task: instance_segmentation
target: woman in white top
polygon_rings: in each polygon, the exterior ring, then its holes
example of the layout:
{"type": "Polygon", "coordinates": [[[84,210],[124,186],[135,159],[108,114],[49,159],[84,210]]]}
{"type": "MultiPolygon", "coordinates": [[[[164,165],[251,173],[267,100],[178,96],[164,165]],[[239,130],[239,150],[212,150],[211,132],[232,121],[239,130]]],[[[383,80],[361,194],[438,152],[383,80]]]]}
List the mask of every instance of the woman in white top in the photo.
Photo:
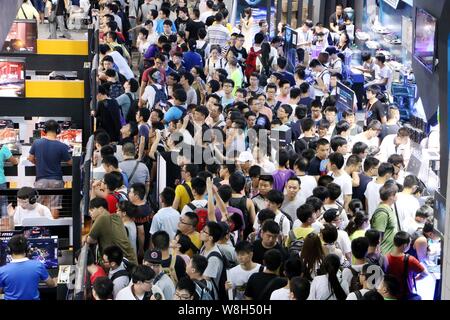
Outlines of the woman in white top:
{"type": "Polygon", "coordinates": [[[305,274],[305,278],[311,281],[316,277],[318,272],[325,257],[321,241],[318,235],[312,232],[305,237],[303,247],[301,252],[300,257],[304,265],[305,274]]]}
{"type": "Polygon", "coordinates": [[[308,300],[345,300],[349,294],[349,290],[348,283],[342,279],[342,273],[340,270],[340,261],[339,257],[333,254],[329,254],[331,255],[326,256],[322,266],[322,268],[325,273],[324,275],[316,276],[311,284],[310,293],[308,300]]]}
{"type": "Polygon", "coordinates": [[[220,46],[211,46],[209,59],[208,57],[206,60],[205,65],[205,73],[207,77],[207,81],[211,80],[215,71],[218,69],[224,69],[226,64],[226,60],[222,58],[220,46]]]}
{"type": "Polygon", "coordinates": [[[249,53],[249,51],[253,44],[253,37],[254,35],[253,30],[254,20],[252,16],[252,9],[248,6],[244,11],[243,16],[241,16],[240,23],[241,32],[244,36],[245,37],[245,41],[243,46],[249,53]]]}

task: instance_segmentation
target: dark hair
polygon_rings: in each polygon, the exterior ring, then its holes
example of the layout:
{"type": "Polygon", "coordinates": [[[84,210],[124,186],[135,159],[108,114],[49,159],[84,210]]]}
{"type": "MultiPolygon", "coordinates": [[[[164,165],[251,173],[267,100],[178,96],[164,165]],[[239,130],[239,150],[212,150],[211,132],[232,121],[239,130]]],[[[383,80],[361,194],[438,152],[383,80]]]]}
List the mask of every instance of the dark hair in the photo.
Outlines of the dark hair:
{"type": "Polygon", "coordinates": [[[334,225],[327,223],[325,223],[323,228],[321,230],[322,238],[325,244],[331,244],[336,242],[338,237],[338,233],[337,229],[334,225]]]}
{"type": "Polygon", "coordinates": [[[121,248],[116,245],[112,245],[107,247],[103,250],[103,255],[105,255],[108,257],[108,261],[111,262],[113,262],[120,266],[123,260],[123,252],[121,248]]]}
{"type": "Polygon", "coordinates": [[[394,182],[395,183],[388,181],[379,189],[380,199],[383,201],[387,201],[390,197],[395,196],[395,195],[398,191],[398,187],[396,183],[394,182]]]}
{"type": "Polygon", "coordinates": [[[269,191],[266,197],[267,200],[276,204],[281,207],[282,204],[284,200],[284,196],[282,192],[278,190],[273,189],[269,191]]]}
{"type": "Polygon", "coordinates": [[[259,32],[255,34],[254,39],[255,44],[261,44],[264,40],[264,35],[260,32],[259,32]]]}
{"type": "Polygon", "coordinates": [[[357,259],[364,259],[367,254],[369,246],[369,240],[365,237],[358,237],[360,238],[355,238],[351,243],[351,248],[353,256],[357,259]]]}
{"type": "Polygon", "coordinates": [[[313,196],[317,197],[318,198],[322,201],[325,201],[328,197],[329,199],[329,192],[327,187],[321,186],[319,186],[313,189],[313,196]]]}
{"type": "Polygon", "coordinates": [[[89,209],[92,209],[103,208],[107,210],[108,210],[108,206],[107,201],[103,198],[97,197],[92,199],[91,199],[89,203],[89,209]]]}
{"type": "Polygon", "coordinates": [[[305,204],[308,204],[312,206],[315,212],[320,210],[321,209],[323,205],[323,201],[320,199],[314,196],[311,196],[307,198],[305,204]]]}
{"type": "Polygon", "coordinates": [[[304,271],[304,267],[302,262],[298,255],[296,256],[290,257],[289,259],[285,261],[284,266],[284,273],[285,275],[289,280],[293,278],[293,277],[300,276],[302,275],[304,271]]]}
{"type": "Polygon", "coordinates": [[[273,176],[271,175],[261,175],[259,179],[261,180],[259,181],[264,181],[269,182],[272,186],[274,182],[273,176]]]}
{"type": "Polygon", "coordinates": [[[337,152],[338,148],[343,146],[346,145],[347,145],[347,140],[344,138],[340,136],[335,136],[331,139],[330,143],[331,149],[335,152],[337,152]]]}
{"type": "Polygon", "coordinates": [[[365,236],[368,240],[369,242],[369,246],[374,247],[378,246],[380,242],[381,232],[375,229],[370,229],[365,232],[365,236]]]}
{"type": "Polygon", "coordinates": [[[310,282],[306,279],[302,277],[293,277],[290,281],[290,290],[293,294],[295,300],[302,301],[306,301],[309,295],[310,291],[310,282]]]}
{"type": "Polygon", "coordinates": [[[381,163],[378,169],[378,175],[381,177],[383,177],[389,174],[393,175],[395,171],[394,170],[394,166],[390,163],[385,162],[381,163]]]}
{"type": "Polygon", "coordinates": [[[296,213],[298,219],[303,223],[305,223],[308,219],[312,217],[314,213],[314,207],[310,204],[304,203],[306,204],[304,204],[297,208],[296,213]]]}
{"type": "Polygon", "coordinates": [[[342,192],[342,188],[338,184],[331,182],[333,183],[329,183],[327,187],[329,196],[327,197],[333,201],[337,200],[341,194],[342,192]]]}
{"type": "Polygon", "coordinates": [[[173,98],[181,102],[181,103],[185,103],[187,99],[187,95],[185,90],[183,89],[178,89],[173,92],[173,98]]]}
{"type": "Polygon", "coordinates": [[[264,221],[264,223],[262,225],[262,232],[269,232],[272,234],[278,235],[280,232],[280,227],[278,223],[271,219],[264,221]]]}
{"type": "Polygon", "coordinates": [[[192,190],[196,192],[199,196],[204,194],[206,191],[206,181],[203,179],[198,177],[194,177],[191,182],[192,188],[192,190]]]}
{"type": "Polygon", "coordinates": [[[325,176],[320,176],[317,182],[318,187],[325,187],[327,188],[329,184],[333,182],[334,180],[334,178],[328,175],[323,175],[325,176]]]}
{"type": "Polygon", "coordinates": [[[141,183],[133,183],[129,188],[130,190],[133,189],[133,193],[137,195],[141,201],[145,199],[146,192],[146,188],[145,184],[141,183]]]}
{"type": "Polygon", "coordinates": [[[237,254],[242,253],[249,253],[253,252],[253,246],[250,242],[246,241],[241,241],[237,243],[235,247],[235,251],[237,254]]]}
{"type": "Polygon", "coordinates": [[[345,162],[343,155],[340,153],[335,152],[329,155],[329,161],[330,163],[335,165],[338,169],[342,169],[342,168],[344,165],[344,160],[345,162]]]}
{"type": "Polygon", "coordinates": [[[369,217],[365,212],[358,208],[355,213],[355,214],[354,218],[350,221],[346,229],[346,231],[350,236],[356,231],[360,229],[364,224],[365,223],[369,221],[369,217]]]}
{"type": "Polygon", "coordinates": [[[319,237],[316,233],[312,232],[306,236],[304,240],[304,244],[302,250],[300,254],[300,258],[302,259],[304,265],[305,275],[307,279],[312,280],[312,275],[316,270],[317,266],[321,264],[324,258],[324,254],[322,245],[321,241],[319,237]]]}
{"type": "Polygon", "coordinates": [[[269,220],[273,220],[275,217],[275,213],[270,209],[266,209],[268,208],[260,210],[257,216],[258,222],[262,225],[265,221],[269,220]]]}
{"type": "Polygon", "coordinates": [[[339,136],[342,132],[348,131],[350,128],[350,124],[345,120],[340,120],[336,125],[336,132],[339,136]]]}
{"type": "Polygon", "coordinates": [[[183,277],[177,282],[176,289],[181,290],[185,290],[189,292],[190,296],[194,296],[196,292],[196,286],[195,282],[188,277],[183,277]]]}
{"type": "Polygon", "coordinates": [[[232,173],[229,179],[229,184],[234,193],[239,193],[244,189],[246,182],[245,178],[242,174],[238,172],[233,172],[235,173],[232,173]]]}
{"type": "Polygon", "coordinates": [[[388,292],[391,296],[396,297],[399,295],[400,291],[400,283],[396,277],[392,275],[388,274],[385,274],[384,277],[383,281],[384,285],[388,292]]]}
{"type": "Polygon", "coordinates": [[[340,260],[338,256],[334,254],[329,254],[324,260],[322,266],[323,271],[328,275],[328,281],[331,288],[331,291],[335,296],[337,300],[345,300],[347,296],[345,292],[341,286],[339,281],[337,277],[337,273],[339,270],[340,264],[340,260]]]}
{"type": "Polygon", "coordinates": [[[10,250],[11,254],[18,255],[22,255],[27,253],[28,247],[28,242],[26,238],[22,235],[14,235],[8,242],[8,246],[10,250]]]}
{"type": "Polygon", "coordinates": [[[257,165],[254,165],[249,168],[249,175],[251,178],[256,177],[260,177],[262,168],[261,167],[257,165]]]}
{"type": "Polygon", "coordinates": [[[368,145],[363,142],[357,142],[353,145],[352,150],[352,154],[356,154],[357,155],[363,153],[369,148],[368,145]]]}
{"type": "Polygon", "coordinates": [[[133,284],[135,284],[138,282],[143,282],[153,280],[155,277],[155,273],[151,267],[144,265],[137,265],[131,274],[131,276],[133,284]]]}
{"type": "Polygon", "coordinates": [[[111,299],[113,298],[113,294],[114,286],[113,282],[109,277],[105,276],[101,277],[98,277],[94,282],[92,287],[99,299],[104,300],[111,299]]]}
{"type": "Polygon", "coordinates": [[[200,274],[203,275],[203,274],[206,269],[208,265],[208,261],[207,258],[199,254],[194,254],[191,259],[191,263],[193,268],[200,274]]]}
{"type": "Polygon", "coordinates": [[[264,264],[267,269],[271,271],[276,271],[281,266],[283,257],[282,256],[281,252],[277,249],[270,249],[264,253],[264,264]]]}
{"type": "Polygon", "coordinates": [[[119,165],[119,163],[116,157],[112,155],[106,155],[108,156],[104,156],[102,160],[102,163],[108,166],[112,166],[113,168],[118,169],[119,165]]]}
{"type": "Polygon", "coordinates": [[[219,223],[211,221],[210,221],[204,226],[209,228],[209,237],[210,235],[213,239],[214,244],[215,243],[219,241],[221,239],[223,231],[222,228],[219,223]]]}
{"type": "Polygon", "coordinates": [[[367,157],[364,162],[363,166],[363,170],[366,171],[368,171],[373,168],[377,166],[380,162],[377,158],[373,157],[367,157]]]}
{"type": "Polygon", "coordinates": [[[305,172],[309,169],[308,168],[309,163],[307,159],[303,157],[300,157],[295,161],[294,166],[295,167],[297,167],[300,171],[305,172]]]}
{"type": "Polygon", "coordinates": [[[151,236],[151,241],[155,249],[160,250],[165,250],[169,249],[170,242],[170,238],[169,234],[165,231],[161,230],[156,232],[151,236]]]}
{"type": "Polygon", "coordinates": [[[170,206],[172,205],[175,198],[175,190],[169,187],[165,187],[167,188],[164,188],[160,195],[162,201],[165,205],[170,206]]]}
{"type": "Polygon", "coordinates": [[[393,241],[395,246],[398,247],[402,246],[411,242],[411,237],[408,232],[402,231],[400,231],[395,234],[394,239],[393,241]]]}
{"type": "Polygon", "coordinates": [[[377,290],[373,289],[375,290],[370,290],[366,292],[363,296],[361,300],[378,301],[384,301],[384,298],[377,290]]]}

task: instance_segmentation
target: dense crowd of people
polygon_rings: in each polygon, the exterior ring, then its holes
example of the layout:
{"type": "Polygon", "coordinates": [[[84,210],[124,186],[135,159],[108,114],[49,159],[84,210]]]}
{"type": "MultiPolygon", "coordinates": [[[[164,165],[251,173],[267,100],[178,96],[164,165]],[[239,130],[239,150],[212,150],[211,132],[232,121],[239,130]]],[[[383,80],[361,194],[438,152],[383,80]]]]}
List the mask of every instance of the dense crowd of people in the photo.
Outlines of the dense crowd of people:
{"type": "Polygon", "coordinates": [[[96,121],[93,181],[89,211],[93,224],[83,241],[90,246],[87,264],[93,299],[138,300],[369,300],[420,299],[414,283],[427,275],[427,266],[433,264],[438,238],[433,227],[432,203],[422,201],[423,185],[418,178],[404,172],[412,152],[408,130],[400,124],[399,108],[388,101],[392,74],[383,55],[364,54],[361,69],[373,76],[368,83],[362,111],[354,107],[339,111],[336,106],[336,82],[348,84],[346,56],[353,37],[346,31],[351,22],[339,4],[328,26],[308,20],[298,29],[297,65],[291,73],[282,47],[284,27],[272,38],[266,21],[254,21],[251,8],[246,9],[237,26],[229,25],[231,1],[179,1],[146,0],[140,1],[95,1],[91,3],[92,17],[100,23],[97,104],[91,112],[96,121]],[[178,172],[175,184],[158,189],[159,154],[168,153],[178,172]],[[285,139],[274,133],[287,132],[285,139]]]}

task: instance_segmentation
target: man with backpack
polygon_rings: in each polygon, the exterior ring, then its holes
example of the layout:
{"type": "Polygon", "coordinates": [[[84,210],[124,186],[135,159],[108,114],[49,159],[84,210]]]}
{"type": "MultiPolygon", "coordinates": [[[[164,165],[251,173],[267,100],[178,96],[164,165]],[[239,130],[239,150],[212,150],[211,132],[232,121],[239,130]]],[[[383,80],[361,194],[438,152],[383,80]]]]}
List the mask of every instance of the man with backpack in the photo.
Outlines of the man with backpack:
{"type": "MultiPolygon", "coordinates": [[[[197,48],[196,40],[192,39],[189,39],[188,43],[188,47],[189,51],[185,52],[183,55],[183,65],[185,69],[189,72],[190,72],[193,67],[198,66],[203,66],[204,54],[204,50],[205,50],[202,46],[202,48],[197,48]],[[201,49],[202,51],[198,52],[201,49]],[[203,52],[203,57],[202,55],[203,52]]],[[[206,42],[205,49],[208,44],[206,42]]]]}
{"type": "MultiPolygon", "coordinates": [[[[123,83],[124,93],[116,98],[117,103],[118,103],[126,122],[129,123],[130,119],[129,112],[135,107],[135,101],[137,98],[136,94],[139,88],[139,85],[136,79],[132,78],[128,80],[123,83]]],[[[130,120],[134,121],[134,117],[130,120]]]]}
{"type": "MultiPolygon", "coordinates": [[[[360,237],[353,240],[351,244],[351,250],[353,254],[353,259],[352,263],[349,267],[344,269],[342,274],[343,280],[348,282],[350,292],[354,292],[361,289],[360,281],[359,277],[362,271],[363,267],[366,263],[366,257],[369,245],[368,239],[364,237],[360,237]]],[[[360,292],[363,294],[366,292],[360,292]]]]}
{"type": "Polygon", "coordinates": [[[157,250],[161,250],[161,265],[164,271],[172,280],[176,284],[178,280],[186,276],[186,264],[182,257],[178,255],[174,249],[170,254],[170,241],[169,234],[164,231],[158,231],[151,235],[151,239],[152,247],[157,250]]]}
{"type": "Polygon", "coordinates": [[[223,232],[221,226],[216,222],[208,222],[201,231],[200,237],[204,244],[200,252],[208,261],[208,265],[204,272],[204,277],[213,281],[216,296],[221,300],[227,300],[227,295],[225,290],[226,274],[226,270],[228,266],[227,260],[218,247],[217,244],[221,237],[223,232]]]}
{"type": "Polygon", "coordinates": [[[195,212],[199,218],[199,223],[198,230],[200,231],[202,227],[207,221],[207,206],[208,202],[205,198],[206,188],[206,183],[204,179],[199,177],[194,177],[191,182],[191,188],[193,199],[190,203],[186,204],[180,214],[184,214],[189,211],[195,212]]]}
{"type": "MultiPolygon", "coordinates": [[[[291,217],[285,213],[280,210],[284,200],[284,196],[282,192],[274,189],[269,191],[266,198],[267,202],[266,208],[271,210],[275,212],[275,216],[274,221],[278,223],[280,227],[280,231],[282,236],[282,242],[283,244],[286,240],[293,224],[293,221],[291,221],[291,217]]],[[[255,220],[254,229],[256,230],[259,226],[255,220]]]]}
{"type": "Polygon", "coordinates": [[[346,300],[363,300],[364,295],[371,290],[376,290],[383,281],[384,272],[379,265],[367,263],[362,266],[362,270],[358,274],[358,279],[361,289],[352,292],[348,295],[346,300]]]}
{"type": "Polygon", "coordinates": [[[139,106],[142,107],[147,106],[150,110],[158,106],[161,108],[167,103],[168,98],[164,88],[160,83],[163,75],[161,71],[156,68],[152,68],[148,74],[148,81],[144,91],[139,102],[139,106]]]}
{"type": "Polygon", "coordinates": [[[300,220],[301,224],[299,227],[294,228],[290,231],[287,239],[285,245],[288,249],[289,253],[295,253],[299,254],[303,247],[304,240],[308,234],[314,232],[312,225],[315,221],[314,208],[311,204],[302,204],[297,210],[297,218],[300,220]]]}
{"type": "Polygon", "coordinates": [[[284,259],[280,251],[275,249],[271,249],[264,253],[264,263],[265,267],[263,271],[252,274],[249,279],[247,285],[244,296],[246,300],[270,300],[270,297],[273,291],[285,287],[287,283],[287,280],[282,278],[278,275],[279,270],[283,263],[284,259]]]}
{"type": "Polygon", "coordinates": [[[145,249],[149,247],[150,239],[149,233],[150,229],[151,222],[153,214],[150,205],[145,198],[146,194],[146,188],[144,184],[136,183],[130,186],[128,196],[131,203],[136,206],[135,213],[133,220],[136,224],[138,237],[138,257],[143,257],[145,249]]]}
{"type": "Polygon", "coordinates": [[[395,277],[400,284],[400,288],[398,298],[404,300],[421,300],[421,298],[418,294],[414,293],[414,289],[417,291],[415,282],[427,276],[428,274],[424,266],[414,257],[408,254],[404,254],[410,249],[411,236],[405,231],[401,231],[396,233],[393,240],[394,248],[386,257],[388,261],[387,273],[395,277]]]}
{"type": "MultiPolygon", "coordinates": [[[[171,300],[175,293],[175,285],[171,278],[165,273],[162,267],[162,255],[160,250],[147,250],[144,255],[143,264],[152,268],[156,275],[153,281],[153,287],[158,287],[162,292],[163,296],[163,300],[171,300]]],[[[153,289],[153,292],[157,291],[153,289]]]]}
{"type": "Polygon", "coordinates": [[[96,117],[97,121],[97,129],[104,129],[108,134],[112,142],[118,142],[120,139],[121,119],[120,121],[121,113],[120,108],[118,104],[115,99],[111,99],[109,95],[109,90],[106,85],[99,85],[98,88],[97,99],[97,103],[96,110],[92,110],[92,115],[96,117]]]}
{"type": "Polygon", "coordinates": [[[187,204],[194,200],[194,197],[192,191],[192,187],[191,182],[193,178],[197,176],[198,172],[198,167],[194,164],[187,164],[181,167],[181,183],[175,187],[175,198],[171,207],[181,212],[187,204]]]}
{"type": "Polygon", "coordinates": [[[107,269],[109,269],[108,277],[113,283],[114,287],[113,292],[113,296],[115,300],[118,292],[129,285],[131,277],[130,272],[128,269],[128,265],[124,263],[123,257],[123,253],[121,249],[116,245],[112,245],[104,249],[103,254],[103,266],[107,269]]]}
{"type": "Polygon", "coordinates": [[[187,112],[186,102],[187,100],[187,94],[185,90],[183,89],[176,89],[173,93],[173,104],[164,115],[164,123],[167,124],[173,121],[176,121],[181,120],[186,116],[187,112]]]}
{"type": "MultiPolygon", "coordinates": [[[[263,221],[261,229],[260,239],[253,242],[253,260],[255,263],[264,264],[264,256],[267,251],[272,249],[276,249],[281,251],[283,262],[287,256],[285,251],[282,246],[279,242],[281,236],[281,232],[279,224],[271,219],[263,221]]],[[[266,209],[270,212],[272,210],[266,209]]]]}
{"type": "Polygon", "coordinates": [[[105,199],[107,203],[107,208],[110,213],[115,214],[117,210],[117,205],[119,202],[127,200],[127,195],[120,191],[123,186],[123,178],[122,174],[116,171],[112,171],[114,172],[106,173],[103,177],[103,181],[95,181],[92,186],[93,190],[92,193],[94,197],[99,197],[105,199]]]}
{"type": "Polygon", "coordinates": [[[138,130],[137,155],[138,155],[137,159],[140,161],[144,160],[145,155],[148,151],[150,128],[148,121],[150,117],[150,110],[146,108],[139,108],[136,114],[136,121],[138,124],[138,130]]]}
{"type": "Polygon", "coordinates": [[[204,278],[203,274],[207,268],[208,264],[207,258],[198,254],[194,254],[186,268],[186,271],[189,278],[195,282],[196,288],[196,293],[198,300],[217,300],[218,298],[214,291],[214,286],[211,280],[204,278]]]}
{"type": "MultiPolygon", "coordinates": [[[[241,67],[244,67],[245,62],[248,56],[247,50],[243,47],[245,41],[245,37],[242,33],[236,35],[236,41],[234,45],[230,47],[230,49],[234,54],[237,58],[238,62],[241,67]]],[[[256,60],[255,62],[255,67],[256,65],[256,60]]]]}

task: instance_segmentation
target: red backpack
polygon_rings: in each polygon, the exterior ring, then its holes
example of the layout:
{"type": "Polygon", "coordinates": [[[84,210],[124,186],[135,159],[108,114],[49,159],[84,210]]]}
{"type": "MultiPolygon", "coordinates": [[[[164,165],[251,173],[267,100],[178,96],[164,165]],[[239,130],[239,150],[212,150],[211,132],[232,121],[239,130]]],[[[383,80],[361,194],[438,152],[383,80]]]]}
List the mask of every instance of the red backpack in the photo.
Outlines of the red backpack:
{"type": "Polygon", "coordinates": [[[249,78],[252,73],[256,71],[256,62],[257,58],[261,55],[261,50],[255,52],[253,47],[252,47],[245,62],[245,66],[246,65],[244,73],[247,78],[249,78]]]}
{"type": "Polygon", "coordinates": [[[186,205],[196,214],[198,218],[197,231],[200,233],[208,221],[208,211],[207,207],[196,207],[194,204],[190,203],[186,205]]]}

